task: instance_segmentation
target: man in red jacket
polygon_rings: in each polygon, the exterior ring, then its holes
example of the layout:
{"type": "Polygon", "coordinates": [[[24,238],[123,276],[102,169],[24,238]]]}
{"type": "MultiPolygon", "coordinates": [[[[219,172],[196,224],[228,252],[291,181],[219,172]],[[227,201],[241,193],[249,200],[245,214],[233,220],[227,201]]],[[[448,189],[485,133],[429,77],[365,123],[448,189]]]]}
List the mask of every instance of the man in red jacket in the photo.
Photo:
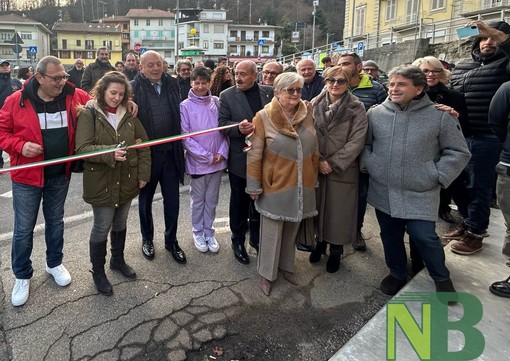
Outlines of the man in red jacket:
{"type": "MultiPolygon", "coordinates": [[[[23,90],[8,97],[0,113],[0,147],[11,155],[11,166],[15,166],[72,155],[75,143],[75,131],[77,119],[76,106],[88,102],[89,94],[67,81],[69,77],[60,60],[52,56],[45,56],[37,65],[35,75],[26,82],[23,90]]],[[[12,268],[16,279],[12,294],[12,305],[17,306],[25,305],[29,295],[29,285],[33,272],[32,263],[30,259],[33,245],[33,234],[41,201],[45,220],[46,254],[46,271],[53,276],[56,283],[62,287],[70,284],[71,276],[62,263],[63,256],[64,208],[70,177],[70,162],[55,165],[17,170],[11,172],[14,215],[15,219],[12,246],[12,268]]]]}

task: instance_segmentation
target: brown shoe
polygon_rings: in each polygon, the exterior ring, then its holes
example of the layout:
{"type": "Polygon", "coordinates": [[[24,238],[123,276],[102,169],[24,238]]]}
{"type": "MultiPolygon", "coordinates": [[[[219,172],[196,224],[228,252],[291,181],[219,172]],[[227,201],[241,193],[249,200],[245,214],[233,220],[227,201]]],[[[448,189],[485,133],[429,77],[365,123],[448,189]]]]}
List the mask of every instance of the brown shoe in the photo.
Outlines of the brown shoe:
{"type": "Polygon", "coordinates": [[[282,271],[284,278],[290,283],[294,285],[296,285],[298,284],[295,277],[295,274],[290,272],[284,271],[282,271]]]}
{"type": "Polygon", "coordinates": [[[464,234],[468,231],[468,227],[463,223],[459,225],[453,230],[449,232],[443,234],[442,237],[446,239],[461,239],[466,235],[464,234]]]}
{"type": "Polygon", "coordinates": [[[271,292],[272,284],[272,282],[268,280],[261,276],[259,276],[259,286],[263,293],[267,296],[269,296],[271,292]]]}
{"type": "Polygon", "coordinates": [[[462,255],[471,255],[479,251],[481,251],[482,247],[483,236],[481,235],[475,234],[469,231],[467,231],[464,237],[460,240],[451,245],[451,252],[462,255]]]}

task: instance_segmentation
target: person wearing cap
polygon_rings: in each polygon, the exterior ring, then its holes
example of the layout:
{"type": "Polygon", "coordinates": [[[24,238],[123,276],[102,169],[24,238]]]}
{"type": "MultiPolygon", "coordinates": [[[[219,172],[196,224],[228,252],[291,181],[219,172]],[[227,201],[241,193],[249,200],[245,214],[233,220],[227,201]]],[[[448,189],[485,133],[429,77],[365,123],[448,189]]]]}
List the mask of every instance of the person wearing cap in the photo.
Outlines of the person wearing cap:
{"type": "Polygon", "coordinates": [[[323,58],[322,57],[321,63],[323,64],[323,68],[326,69],[333,66],[331,57],[327,56],[323,58]]]}
{"type": "MultiPolygon", "coordinates": [[[[22,83],[17,79],[11,77],[11,69],[9,61],[2,59],[0,62],[0,109],[3,105],[7,97],[16,91],[22,89],[22,83]]],[[[0,168],[3,168],[4,164],[3,156],[3,152],[0,148],[0,168]]]]}
{"type": "Polygon", "coordinates": [[[468,176],[467,188],[471,196],[467,211],[468,215],[459,226],[450,232],[443,234],[444,239],[457,240],[450,248],[452,252],[462,255],[471,255],[481,250],[483,238],[487,236],[487,229],[489,225],[490,208],[496,176],[495,170],[502,150],[502,144],[500,140],[493,132],[490,126],[488,117],[490,102],[501,85],[510,79],[510,25],[502,20],[488,24],[477,20],[466,24],[470,26],[477,25],[480,34],[474,39],[470,58],[459,62],[452,72],[451,81],[452,87],[465,95],[468,116],[469,132],[466,139],[472,156],[465,170],[468,176]]]}
{"type": "Polygon", "coordinates": [[[81,88],[81,82],[83,75],[84,71],[84,63],[82,59],[78,58],[75,62],[74,66],[70,69],[68,73],[69,75],[69,81],[74,84],[77,88],[81,88]]]}

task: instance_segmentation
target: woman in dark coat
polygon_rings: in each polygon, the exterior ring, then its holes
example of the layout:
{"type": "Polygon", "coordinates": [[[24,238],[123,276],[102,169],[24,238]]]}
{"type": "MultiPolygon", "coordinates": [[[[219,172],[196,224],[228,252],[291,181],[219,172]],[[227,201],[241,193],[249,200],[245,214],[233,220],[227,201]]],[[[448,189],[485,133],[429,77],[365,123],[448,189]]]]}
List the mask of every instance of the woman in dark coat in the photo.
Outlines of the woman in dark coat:
{"type": "MultiPolygon", "coordinates": [[[[124,261],[124,251],[126,239],[127,220],[131,202],[150,179],[150,148],[142,148],[134,150],[119,147],[113,152],[88,158],[84,162],[83,189],[83,199],[93,207],[94,220],[89,243],[91,261],[93,269],[93,280],[99,292],[108,296],[112,294],[112,287],[105,274],[104,267],[108,234],[111,229],[111,252],[110,269],[119,270],[126,278],[135,279],[137,273],[124,261]]],[[[130,95],[130,86],[124,74],[115,71],[106,73],[97,83],[93,91],[95,100],[80,111],[76,135],[76,153],[84,153],[113,148],[120,144],[130,146],[149,139],[140,121],[129,113],[126,108],[130,95]]]]}
{"type": "Polygon", "coordinates": [[[221,66],[216,68],[213,73],[211,79],[211,94],[214,96],[218,96],[224,90],[234,85],[234,82],[229,68],[225,66],[221,66]]]}
{"type": "Polygon", "coordinates": [[[358,158],[364,146],[368,125],[367,117],[364,106],[355,96],[348,92],[350,74],[337,65],[324,71],[326,90],[312,100],[314,123],[317,134],[319,146],[319,188],[317,192],[317,198],[318,218],[316,232],[318,242],[315,250],[311,253],[309,258],[311,263],[318,262],[325,251],[328,243],[330,244],[330,253],[326,268],[327,272],[334,273],[339,269],[340,261],[344,245],[352,243],[357,233],[356,220],[357,214],[359,173],[358,158]]]}

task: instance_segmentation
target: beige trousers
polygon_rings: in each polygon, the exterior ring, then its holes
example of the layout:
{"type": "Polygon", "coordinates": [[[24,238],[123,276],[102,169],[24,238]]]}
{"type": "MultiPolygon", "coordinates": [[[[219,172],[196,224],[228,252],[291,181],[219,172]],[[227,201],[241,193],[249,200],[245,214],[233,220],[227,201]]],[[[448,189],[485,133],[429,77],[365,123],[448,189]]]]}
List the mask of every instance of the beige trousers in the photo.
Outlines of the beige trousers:
{"type": "Polygon", "coordinates": [[[294,273],[295,269],[294,260],[295,260],[296,238],[299,228],[301,222],[290,222],[274,220],[261,215],[259,249],[257,263],[258,274],[270,281],[274,281],[277,277],[278,268],[287,272],[294,273]]]}

